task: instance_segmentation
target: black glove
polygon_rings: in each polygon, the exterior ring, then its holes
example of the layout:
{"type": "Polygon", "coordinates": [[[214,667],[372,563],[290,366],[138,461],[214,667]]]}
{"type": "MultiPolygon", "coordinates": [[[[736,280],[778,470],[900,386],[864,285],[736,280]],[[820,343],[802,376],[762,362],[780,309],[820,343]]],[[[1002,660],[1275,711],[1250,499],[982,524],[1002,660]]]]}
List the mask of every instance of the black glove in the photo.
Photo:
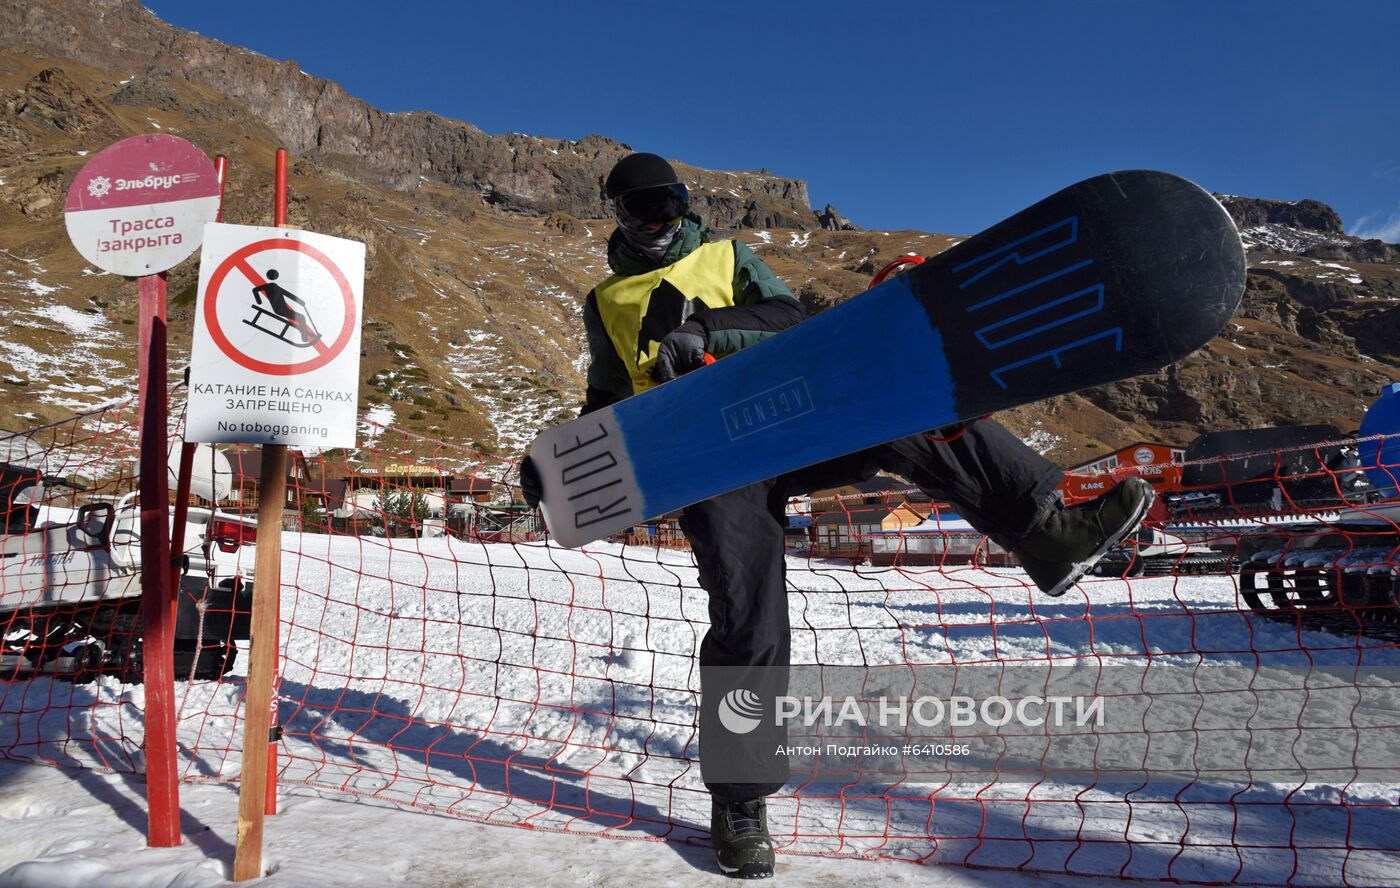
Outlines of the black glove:
{"type": "Polygon", "coordinates": [[[705,353],[706,339],[703,327],[697,321],[688,321],[665,336],[660,345],[656,361],[651,371],[652,378],[658,382],[665,382],[705,365],[705,353]]]}
{"type": "Polygon", "coordinates": [[[543,494],[542,480],[531,458],[527,455],[520,467],[520,482],[523,496],[526,503],[532,508],[538,507],[543,494]]]}

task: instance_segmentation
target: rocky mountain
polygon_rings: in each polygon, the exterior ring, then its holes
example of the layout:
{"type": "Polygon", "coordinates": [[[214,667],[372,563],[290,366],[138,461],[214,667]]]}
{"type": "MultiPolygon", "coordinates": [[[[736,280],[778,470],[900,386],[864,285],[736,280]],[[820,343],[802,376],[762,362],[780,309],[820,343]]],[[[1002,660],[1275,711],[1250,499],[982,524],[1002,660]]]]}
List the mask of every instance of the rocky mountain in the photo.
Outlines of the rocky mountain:
{"type": "MultiPolygon", "coordinates": [[[[366,242],[368,254],[361,410],[367,420],[504,455],[519,454],[538,427],[573,412],[581,398],[586,355],[578,320],[582,296],[608,272],[602,246],[610,230],[601,187],[607,169],[630,148],[597,134],[577,141],[495,134],[428,112],[393,114],[376,109],[286,61],[277,61],[170,26],[131,0],[49,0],[45,4],[0,4],[0,305],[0,389],[7,399],[0,426],[36,425],[121,396],[134,387],[135,286],[87,266],[68,243],[61,212],[66,189],[86,156],[125,136],[154,131],[175,133],[230,161],[224,220],[254,225],[271,222],[271,161],[278,145],[292,151],[292,224],[366,242]]],[[[1346,236],[1334,211],[1318,201],[1282,202],[1223,196],[1247,240],[1251,266],[1245,303],[1231,327],[1205,349],[1162,373],[1010,412],[1003,420],[1062,464],[1076,463],[1137,437],[1186,442],[1201,430],[1274,423],[1328,421],[1353,430],[1381,384],[1397,378],[1400,342],[1400,249],[1346,236]]],[[[706,171],[679,161],[677,165],[710,224],[752,245],[815,311],[860,291],[883,262],[908,251],[930,256],[961,239],[953,235],[863,230],[830,205],[814,213],[803,181],[769,173],[706,171]]],[[[187,351],[197,266],[189,261],[172,272],[172,364],[178,367],[187,351]]],[[[890,373],[917,370],[919,355],[890,355],[890,373]]]]}
{"type": "MultiPolygon", "coordinates": [[[[519,134],[490,136],[470,124],[426,112],[392,113],[379,110],[347,94],[338,84],[303,73],[294,61],[281,62],[165,24],[135,0],[66,0],[40,4],[9,3],[0,8],[0,29],[9,48],[28,46],[109,72],[128,71],[139,74],[110,97],[110,104],[188,113],[211,122],[219,110],[208,102],[190,109],[176,82],[186,82],[251,111],[291,153],[306,157],[335,158],[345,171],[387,189],[406,192],[427,179],[477,194],[487,204],[536,215],[559,211],[593,219],[607,214],[600,182],[612,163],[628,152],[626,147],[603,137],[589,137],[577,142],[541,139],[519,134]]],[[[685,168],[706,217],[719,227],[812,227],[818,222],[809,205],[805,183],[760,172],[738,175],[685,168]]]]}

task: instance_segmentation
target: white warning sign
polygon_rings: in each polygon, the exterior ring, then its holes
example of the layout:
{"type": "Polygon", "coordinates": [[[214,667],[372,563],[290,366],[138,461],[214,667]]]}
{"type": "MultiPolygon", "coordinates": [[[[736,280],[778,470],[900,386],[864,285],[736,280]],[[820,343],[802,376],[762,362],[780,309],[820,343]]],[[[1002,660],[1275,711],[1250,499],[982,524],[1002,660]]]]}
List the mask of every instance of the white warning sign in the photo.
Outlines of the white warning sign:
{"type": "Polygon", "coordinates": [[[363,243],[299,230],[211,223],[205,228],[191,360],[186,440],[202,442],[272,443],[325,448],[355,446],[365,250],[363,243]]]}

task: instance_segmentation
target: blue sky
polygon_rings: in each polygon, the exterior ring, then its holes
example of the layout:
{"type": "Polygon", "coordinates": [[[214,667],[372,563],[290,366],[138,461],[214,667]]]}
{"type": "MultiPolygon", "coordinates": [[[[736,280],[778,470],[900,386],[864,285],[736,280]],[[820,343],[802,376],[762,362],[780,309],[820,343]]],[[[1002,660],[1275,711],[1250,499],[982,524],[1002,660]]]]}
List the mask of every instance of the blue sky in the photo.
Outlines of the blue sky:
{"type": "Polygon", "coordinates": [[[768,170],[807,181],[815,208],[829,202],[864,227],[972,233],[1070,182],[1116,168],[1159,168],[1186,176],[1214,191],[1287,200],[1314,198],[1334,206],[1351,232],[1400,242],[1400,3],[1385,0],[1156,2],[983,2],[660,2],[399,2],[244,0],[232,5],[145,0],[166,21],[276,58],[297,60],[308,73],[338,81],[352,94],[389,111],[424,109],[470,122],[490,133],[521,132],[570,140],[596,133],[705,168],[768,170]]]}

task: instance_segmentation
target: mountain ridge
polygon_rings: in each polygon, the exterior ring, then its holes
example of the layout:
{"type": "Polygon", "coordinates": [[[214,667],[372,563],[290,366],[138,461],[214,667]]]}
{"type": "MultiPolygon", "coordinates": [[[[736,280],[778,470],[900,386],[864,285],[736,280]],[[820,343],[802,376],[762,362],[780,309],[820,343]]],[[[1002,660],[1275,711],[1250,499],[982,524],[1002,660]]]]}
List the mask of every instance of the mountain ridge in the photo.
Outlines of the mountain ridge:
{"type": "MultiPolygon", "coordinates": [[[[387,112],[350,95],[338,83],[303,72],[295,61],[278,61],[226,43],[168,25],[135,0],[62,0],[44,4],[0,6],[0,29],[9,48],[28,46],[108,70],[119,67],[159,78],[175,75],[249,106],[289,151],[302,156],[339,157],[396,191],[412,189],[423,175],[479,192],[486,201],[516,211],[539,214],[561,211],[577,216],[606,216],[602,182],[608,168],[631,149],[604,136],[591,135],[577,141],[548,139],[516,133],[492,137],[470,123],[427,111],[387,112]]],[[[809,205],[806,183],[761,171],[725,175],[740,180],[742,192],[709,171],[680,164],[697,188],[697,204],[717,227],[816,227],[820,221],[809,205]]],[[[168,104],[173,97],[170,84],[144,84],[150,99],[168,104]]]]}

